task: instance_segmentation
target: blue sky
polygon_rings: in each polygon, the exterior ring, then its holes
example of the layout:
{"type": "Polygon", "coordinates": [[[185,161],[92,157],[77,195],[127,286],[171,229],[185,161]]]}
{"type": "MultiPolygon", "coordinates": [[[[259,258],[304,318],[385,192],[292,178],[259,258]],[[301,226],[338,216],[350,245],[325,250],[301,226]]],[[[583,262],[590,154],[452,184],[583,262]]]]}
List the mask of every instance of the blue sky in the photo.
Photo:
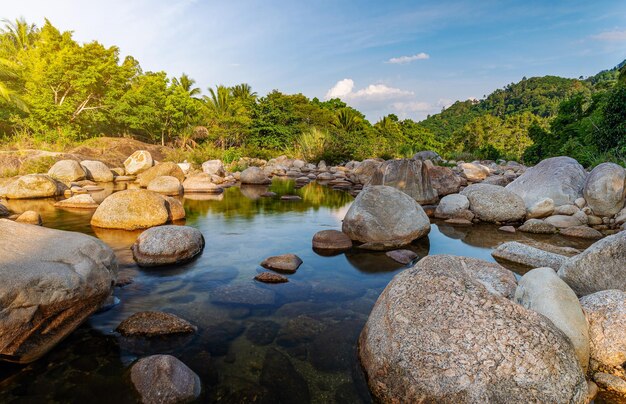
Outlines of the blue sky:
{"type": "Polygon", "coordinates": [[[205,92],[208,86],[248,82],[261,96],[273,89],[321,98],[336,96],[364,112],[372,122],[389,113],[395,113],[402,118],[422,119],[457,100],[480,98],[494,90],[524,77],[551,75],[570,77],[587,76],[615,65],[626,58],[626,1],[531,1],[333,1],[321,0],[304,2],[268,0],[251,1],[133,0],[90,1],[0,0],[0,17],[12,19],[21,16],[41,26],[45,17],[62,30],[72,30],[76,39],[83,42],[97,40],[107,45],[118,45],[123,55],[133,54],[145,70],[164,70],[171,75],[189,74],[205,92]]]}

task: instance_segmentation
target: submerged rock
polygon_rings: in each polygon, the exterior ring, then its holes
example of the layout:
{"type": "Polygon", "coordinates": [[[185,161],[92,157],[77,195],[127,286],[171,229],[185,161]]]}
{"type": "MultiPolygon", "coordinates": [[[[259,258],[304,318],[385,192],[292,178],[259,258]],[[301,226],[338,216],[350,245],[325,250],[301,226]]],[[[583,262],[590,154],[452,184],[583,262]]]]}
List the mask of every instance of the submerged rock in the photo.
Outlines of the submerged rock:
{"type": "Polygon", "coordinates": [[[614,289],[626,291],[626,232],[623,231],[598,241],[580,254],[569,259],[560,266],[558,274],[580,297],[585,295],[604,290],[614,289]]]}
{"type": "Polygon", "coordinates": [[[589,342],[589,335],[587,321],[577,297],[573,290],[562,280],[558,276],[553,268],[537,268],[528,272],[519,280],[515,295],[515,301],[525,307],[544,315],[551,320],[553,324],[565,333],[572,343],[584,372],[587,371],[590,353],[589,342]]]}
{"type": "Polygon", "coordinates": [[[192,227],[186,226],[166,225],[151,228],[141,233],[131,248],[134,258],[138,265],[145,267],[178,264],[184,263],[192,260],[201,253],[205,245],[204,237],[200,231],[192,227]]]}
{"type": "Polygon", "coordinates": [[[39,213],[29,210],[20,214],[15,220],[16,222],[34,225],[42,225],[42,219],[39,213]]]}
{"type": "Polygon", "coordinates": [[[3,309],[0,313],[0,354],[3,360],[21,363],[32,362],[43,355],[74,330],[88,317],[98,309],[111,293],[117,274],[117,263],[114,252],[98,239],[83,234],[56,230],[16,223],[0,218],[0,305],[3,309]]]}
{"type": "Polygon", "coordinates": [[[275,273],[267,272],[262,272],[254,277],[255,280],[265,283],[284,283],[289,281],[290,280],[286,277],[275,273]]]}
{"type": "Polygon", "coordinates": [[[120,323],[115,330],[124,336],[133,336],[152,337],[179,334],[188,334],[196,332],[197,328],[187,321],[175,315],[169,313],[153,311],[145,311],[136,313],[132,315],[120,323]]]}
{"type": "Polygon", "coordinates": [[[492,251],[491,255],[498,260],[502,260],[506,262],[510,262],[532,268],[548,267],[557,270],[568,258],[562,255],[542,250],[528,245],[512,241],[514,242],[505,242],[492,251]]]}
{"type": "Polygon", "coordinates": [[[408,264],[418,257],[416,253],[410,250],[403,249],[399,250],[388,251],[386,254],[387,256],[395,261],[405,265],[408,264]]]}
{"type": "Polygon", "coordinates": [[[164,224],[170,220],[170,215],[167,202],[165,198],[157,193],[147,190],[135,189],[121,191],[114,193],[106,198],[99,206],[96,210],[91,220],[91,224],[96,227],[129,230],[143,229],[164,224]]]}
{"type": "Polygon", "coordinates": [[[99,205],[93,198],[90,194],[80,194],[71,197],[67,199],[59,201],[54,204],[55,207],[65,208],[86,209],[96,209],[99,205]]]}
{"type": "Polygon", "coordinates": [[[395,276],[378,299],[361,334],[359,342],[359,355],[372,395],[381,402],[511,402],[551,402],[584,403],[587,396],[587,385],[573,348],[567,337],[544,316],[526,309],[489,289],[461,265],[462,258],[449,256],[427,256],[412,269],[404,271],[395,276]]]}
{"type": "Polygon", "coordinates": [[[139,394],[143,403],[185,403],[193,401],[199,397],[201,392],[201,382],[199,377],[181,361],[170,355],[153,355],[141,359],[132,366],[130,373],[130,377],[133,385],[139,394]]]}
{"type": "Polygon", "coordinates": [[[542,220],[533,218],[525,221],[523,225],[518,228],[519,231],[524,232],[536,234],[553,234],[558,232],[557,228],[553,225],[542,220]]]}
{"type": "Polygon", "coordinates": [[[261,373],[260,380],[262,385],[274,393],[278,403],[309,403],[311,399],[308,385],[306,380],[293,365],[287,356],[275,348],[271,348],[267,350],[261,373]]]}
{"type": "Polygon", "coordinates": [[[419,204],[406,194],[392,187],[384,186],[368,186],[358,195],[348,211],[343,221],[342,231],[352,239],[366,244],[362,248],[379,249],[389,249],[406,245],[412,241],[428,234],[430,230],[430,221],[419,204]]]}
{"type": "Polygon", "coordinates": [[[287,273],[295,273],[300,266],[303,262],[297,255],[293,254],[284,254],[282,255],[269,257],[262,261],[260,265],[265,268],[287,273]]]}
{"type": "Polygon", "coordinates": [[[240,175],[240,180],[242,184],[254,184],[261,185],[270,184],[271,180],[266,176],[263,170],[258,167],[249,167],[242,171],[240,175]]]}
{"type": "Polygon", "coordinates": [[[368,185],[383,185],[393,187],[405,193],[414,199],[420,204],[427,204],[436,202],[438,198],[437,192],[432,186],[427,166],[422,161],[410,159],[401,159],[397,160],[388,160],[381,164],[373,174],[368,185]]]}

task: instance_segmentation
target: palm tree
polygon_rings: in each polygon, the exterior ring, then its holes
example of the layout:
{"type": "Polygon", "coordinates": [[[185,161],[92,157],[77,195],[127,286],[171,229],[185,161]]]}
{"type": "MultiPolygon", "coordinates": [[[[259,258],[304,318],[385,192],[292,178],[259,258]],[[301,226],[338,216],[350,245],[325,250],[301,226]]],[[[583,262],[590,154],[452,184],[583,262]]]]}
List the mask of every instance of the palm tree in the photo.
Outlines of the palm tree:
{"type": "Polygon", "coordinates": [[[178,86],[182,88],[187,92],[190,97],[194,98],[201,93],[201,89],[197,87],[193,87],[196,82],[195,80],[191,78],[185,73],[183,73],[180,78],[173,78],[172,83],[174,86],[178,86]]]}
{"type": "Polygon", "coordinates": [[[35,24],[28,24],[24,18],[19,18],[14,21],[11,21],[7,19],[1,20],[4,24],[4,28],[0,29],[0,33],[2,36],[0,43],[2,52],[9,56],[13,56],[18,52],[29,48],[35,41],[38,31],[35,24]]]}
{"type": "Polygon", "coordinates": [[[233,97],[245,101],[255,101],[257,97],[257,93],[252,91],[252,89],[250,85],[246,83],[242,83],[237,85],[236,85],[231,88],[232,94],[233,97]]]}
{"type": "Polygon", "coordinates": [[[217,85],[216,89],[208,88],[210,96],[204,98],[207,103],[208,107],[219,117],[225,117],[233,114],[232,96],[231,89],[227,87],[222,85],[217,85]]]}
{"type": "Polygon", "coordinates": [[[335,118],[334,126],[345,131],[345,132],[350,133],[359,128],[361,124],[362,120],[357,112],[350,108],[342,108],[337,111],[335,118]]]}

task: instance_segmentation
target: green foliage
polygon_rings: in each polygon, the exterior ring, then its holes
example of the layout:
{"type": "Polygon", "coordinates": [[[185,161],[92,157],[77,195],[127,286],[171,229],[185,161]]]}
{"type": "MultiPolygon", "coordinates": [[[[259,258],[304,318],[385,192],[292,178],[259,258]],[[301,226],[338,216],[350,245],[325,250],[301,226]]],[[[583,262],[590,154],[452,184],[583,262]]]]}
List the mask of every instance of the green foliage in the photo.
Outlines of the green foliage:
{"type": "Polygon", "coordinates": [[[329,135],[328,133],[312,127],[311,129],[300,134],[296,140],[296,148],[298,156],[302,158],[306,161],[316,163],[323,159],[325,151],[329,143],[329,135]]]}

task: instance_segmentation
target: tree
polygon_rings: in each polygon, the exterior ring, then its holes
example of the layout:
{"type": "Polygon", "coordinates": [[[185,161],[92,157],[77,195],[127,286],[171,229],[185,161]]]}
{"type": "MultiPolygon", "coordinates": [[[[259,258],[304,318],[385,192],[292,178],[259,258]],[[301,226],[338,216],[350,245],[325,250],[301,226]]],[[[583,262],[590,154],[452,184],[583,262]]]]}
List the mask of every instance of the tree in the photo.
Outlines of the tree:
{"type": "Polygon", "coordinates": [[[194,98],[201,93],[201,89],[197,87],[193,87],[196,82],[195,80],[191,78],[185,73],[183,73],[180,78],[172,78],[172,85],[178,87],[182,88],[188,95],[190,97],[194,98]]]}
{"type": "Polygon", "coordinates": [[[343,130],[348,133],[354,132],[360,128],[362,123],[362,118],[356,111],[351,108],[341,108],[336,112],[334,125],[338,128],[343,130]]]}

